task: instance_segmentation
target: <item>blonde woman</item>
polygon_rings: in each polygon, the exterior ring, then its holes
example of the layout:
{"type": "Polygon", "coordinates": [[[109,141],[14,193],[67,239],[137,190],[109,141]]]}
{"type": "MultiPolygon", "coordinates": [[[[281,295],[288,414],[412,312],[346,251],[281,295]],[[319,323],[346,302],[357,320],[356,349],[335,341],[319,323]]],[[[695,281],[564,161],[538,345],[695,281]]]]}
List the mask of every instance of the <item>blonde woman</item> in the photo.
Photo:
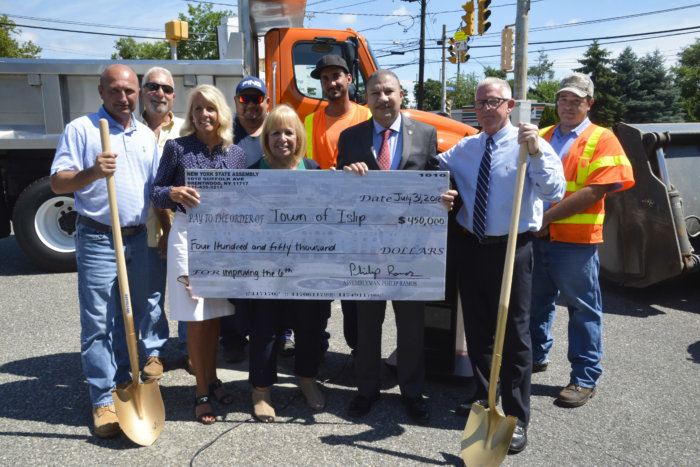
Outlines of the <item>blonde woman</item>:
{"type": "Polygon", "coordinates": [[[176,211],[168,242],[168,284],[171,319],[188,322],[187,335],[187,345],[196,378],[195,418],[203,424],[215,423],[210,397],[224,404],[232,404],[233,398],[223,387],[216,373],[216,360],[219,331],[219,317],[234,314],[233,306],[225,299],[207,299],[191,296],[188,278],[186,211],[199,205],[199,195],[195,189],[185,185],[185,169],[234,169],[245,168],[245,153],[232,143],[232,113],[222,93],[212,85],[199,85],[192,90],[188,99],[186,120],[181,131],[182,137],[166,142],[151,196],[155,207],[176,211]]]}
{"type": "MultiPolygon", "coordinates": [[[[272,403],[270,387],[277,381],[275,341],[278,333],[283,333],[288,324],[293,328],[295,337],[295,373],[299,379],[299,386],[309,407],[318,412],[325,407],[325,399],[316,382],[321,352],[321,334],[330,305],[330,301],[280,300],[261,300],[252,300],[250,343],[249,381],[253,387],[252,396],[254,414],[261,422],[272,422],[276,418],[272,403]]],[[[265,119],[261,135],[261,141],[264,157],[248,168],[255,169],[275,169],[298,170],[320,169],[318,163],[304,157],[306,150],[306,134],[302,123],[293,109],[286,105],[278,105],[265,119]]]]}

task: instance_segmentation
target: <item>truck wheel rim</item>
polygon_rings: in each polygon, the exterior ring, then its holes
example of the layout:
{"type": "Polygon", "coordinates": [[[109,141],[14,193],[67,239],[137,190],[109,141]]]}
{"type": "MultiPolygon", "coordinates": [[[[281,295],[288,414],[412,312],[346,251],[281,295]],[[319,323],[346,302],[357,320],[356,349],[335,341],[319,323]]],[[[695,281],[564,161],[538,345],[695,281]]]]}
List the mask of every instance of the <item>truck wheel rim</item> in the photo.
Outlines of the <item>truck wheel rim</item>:
{"type": "Polygon", "coordinates": [[[35,217],[35,231],[40,241],[51,250],[62,253],[70,253],[75,251],[75,219],[77,214],[74,209],[74,198],[63,196],[58,196],[45,201],[37,210],[35,217]]]}

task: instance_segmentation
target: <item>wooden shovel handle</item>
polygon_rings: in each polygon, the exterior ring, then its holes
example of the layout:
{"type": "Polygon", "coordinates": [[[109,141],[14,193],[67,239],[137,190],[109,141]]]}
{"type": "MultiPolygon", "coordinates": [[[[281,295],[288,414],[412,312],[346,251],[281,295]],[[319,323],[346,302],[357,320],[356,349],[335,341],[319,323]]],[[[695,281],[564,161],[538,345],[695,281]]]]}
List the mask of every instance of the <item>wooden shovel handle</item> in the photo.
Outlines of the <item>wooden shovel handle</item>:
{"type": "MultiPolygon", "coordinates": [[[[132,373],[132,384],[138,384],[140,377],[139,371],[137,343],[135,334],[127,271],[122,239],[117,201],[115,181],[113,174],[106,177],[111,218],[111,223],[117,267],[118,279],[126,338],[132,373]]],[[[103,152],[111,152],[109,125],[107,119],[100,119],[99,122],[101,142],[103,152]]]]}
{"type": "Polygon", "coordinates": [[[508,236],[504,267],[499,302],[492,360],[489,381],[489,391],[488,395],[489,407],[492,411],[496,406],[496,396],[498,380],[500,371],[511,289],[520,213],[528,155],[528,148],[527,143],[521,143],[519,152],[511,218],[508,236]]]}

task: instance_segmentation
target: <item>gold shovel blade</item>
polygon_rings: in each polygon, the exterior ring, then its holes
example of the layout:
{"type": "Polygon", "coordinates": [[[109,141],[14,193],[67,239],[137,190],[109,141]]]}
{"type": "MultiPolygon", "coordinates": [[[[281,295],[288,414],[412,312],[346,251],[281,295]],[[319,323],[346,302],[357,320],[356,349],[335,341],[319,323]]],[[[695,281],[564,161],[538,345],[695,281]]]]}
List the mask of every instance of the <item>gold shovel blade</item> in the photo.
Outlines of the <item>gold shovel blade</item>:
{"type": "Polygon", "coordinates": [[[473,404],[463,434],[461,445],[461,454],[466,467],[487,466],[499,466],[507,454],[517,422],[517,418],[512,416],[505,417],[497,408],[487,409],[478,404],[473,404]]]}
{"type": "Polygon", "coordinates": [[[133,384],[123,389],[117,389],[112,392],[116,412],[121,430],[135,443],[144,446],[151,446],[160,435],[164,427],[165,415],[165,410],[159,387],[156,380],[151,380],[141,384],[133,384]]]}

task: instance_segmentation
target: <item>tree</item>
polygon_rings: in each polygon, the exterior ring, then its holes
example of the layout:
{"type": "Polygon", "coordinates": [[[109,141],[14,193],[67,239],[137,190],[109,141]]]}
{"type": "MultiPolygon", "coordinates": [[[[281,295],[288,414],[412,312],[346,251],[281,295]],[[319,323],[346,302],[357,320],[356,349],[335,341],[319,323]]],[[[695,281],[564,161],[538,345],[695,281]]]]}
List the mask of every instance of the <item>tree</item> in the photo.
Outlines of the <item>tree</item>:
{"type": "Polygon", "coordinates": [[[556,100],[556,94],[559,90],[560,84],[558,81],[552,80],[547,81],[543,81],[536,85],[535,88],[529,88],[527,98],[531,100],[535,100],[536,102],[549,103],[554,103],[556,100]]]}
{"type": "Polygon", "coordinates": [[[430,78],[424,81],[424,110],[440,110],[442,102],[441,101],[441,94],[442,86],[441,82],[430,78]]]}
{"type": "Polygon", "coordinates": [[[506,72],[489,66],[484,67],[484,74],[485,78],[488,77],[494,77],[499,78],[505,80],[507,76],[506,72]]]}
{"type": "Polygon", "coordinates": [[[401,106],[402,109],[406,109],[409,108],[410,103],[408,91],[401,84],[401,88],[403,92],[403,96],[401,106]]]}
{"type": "Polygon", "coordinates": [[[592,107],[590,114],[591,121],[605,127],[610,127],[621,120],[625,110],[623,105],[617,97],[620,93],[615,75],[611,68],[612,59],[608,58],[611,52],[600,48],[597,39],[587,50],[584,54],[584,58],[578,60],[582,66],[573,71],[589,74],[595,86],[595,101],[592,107]]]}
{"type": "MultiPolygon", "coordinates": [[[[476,87],[479,81],[475,73],[465,74],[460,73],[447,80],[446,85],[455,87],[455,91],[447,91],[446,98],[453,100],[452,109],[455,110],[467,105],[474,104],[474,95],[476,87]]],[[[424,108],[427,110],[441,110],[441,82],[431,79],[427,79],[424,83],[424,108]]]]}
{"type": "Polygon", "coordinates": [[[110,56],[112,60],[120,59],[141,60],[151,59],[158,60],[166,60],[171,57],[170,48],[168,41],[146,42],[136,42],[132,37],[121,38],[115,42],[115,47],[118,51],[110,56]]]}
{"type": "MultiPolygon", "coordinates": [[[[195,60],[218,59],[218,47],[216,38],[217,26],[221,24],[221,19],[233,15],[230,10],[214,11],[211,3],[202,3],[197,6],[188,4],[188,16],[180,12],[178,18],[188,23],[188,39],[179,41],[177,47],[177,54],[179,60],[195,60]]],[[[137,42],[131,38],[122,38],[115,42],[116,53],[112,55],[112,59],[166,59],[170,57],[170,46],[168,41],[148,42],[137,42]]]]}
{"type": "Polygon", "coordinates": [[[542,50],[540,49],[536,64],[528,68],[528,80],[532,80],[536,89],[542,82],[554,80],[554,75],[553,67],[554,63],[548,59],[548,55],[542,50]]]}
{"type": "Polygon", "coordinates": [[[455,87],[455,91],[448,91],[446,96],[452,100],[452,109],[455,110],[465,106],[474,104],[476,88],[480,80],[475,73],[464,74],[459,72],[454,78],[448,80],[448,84],[455,87]]]}
{"type": "Polygon", "coordinates": [[[674,84],[671,76],[665,67],[663,57],[658,49],[641,57],[639,69],[640,92],[644,97],[644,105],[638,121],[647,123],[654,122],[679,122],[683,120],[683,110],[681,102],[679,89],[674,84]]]}
{"type": "Polygon", "coordinates": [[[616,74],[617,84],[620,91],[619,98],[625,109],[622,119],[627,122],[641,122],[642,115],[646,106],[645,101],[645,93],[640,86],[640,64],[637,56],[633,51],[628,45],[613,62],[613,69],[616,74]]]}
{"type": "Polygon", "coordinates": [[[14,21],[8,18],[6,14],[0,15],[0,46],[0,57],[17,58],[39,58],[39,54],[43,49],[31,41],[24,42],[20,44],[17,40],[13,39],[11,35],[19,35],[22,31],[16,27],[14,21]]]}
{"type": "Polygon", "coordinates": [[[675,82],[679,89],[682,100],[683,107],[690,121],[700,121],[700,38],[697,38],[695,43],[687,47],[678,54],[680,64],[672,69],[675,77],[675,82]]]}
{"type": "Polygon", "coordinates": [[[178,58],[192,60],[218,59],[218,47],[216,35],[217,31],[217,26],[221,24],[221,19],[229,16],[233,16],[233,12],[229,10],[217,11],[213,11],[213,5],[210,3],[201,3],[196,6],[188,4],[188,8],[189,18],[181,13],[178,18],[188,22],[189,38],[194,40],[187,40],[179,41],[177,48],[178,58]]]}

